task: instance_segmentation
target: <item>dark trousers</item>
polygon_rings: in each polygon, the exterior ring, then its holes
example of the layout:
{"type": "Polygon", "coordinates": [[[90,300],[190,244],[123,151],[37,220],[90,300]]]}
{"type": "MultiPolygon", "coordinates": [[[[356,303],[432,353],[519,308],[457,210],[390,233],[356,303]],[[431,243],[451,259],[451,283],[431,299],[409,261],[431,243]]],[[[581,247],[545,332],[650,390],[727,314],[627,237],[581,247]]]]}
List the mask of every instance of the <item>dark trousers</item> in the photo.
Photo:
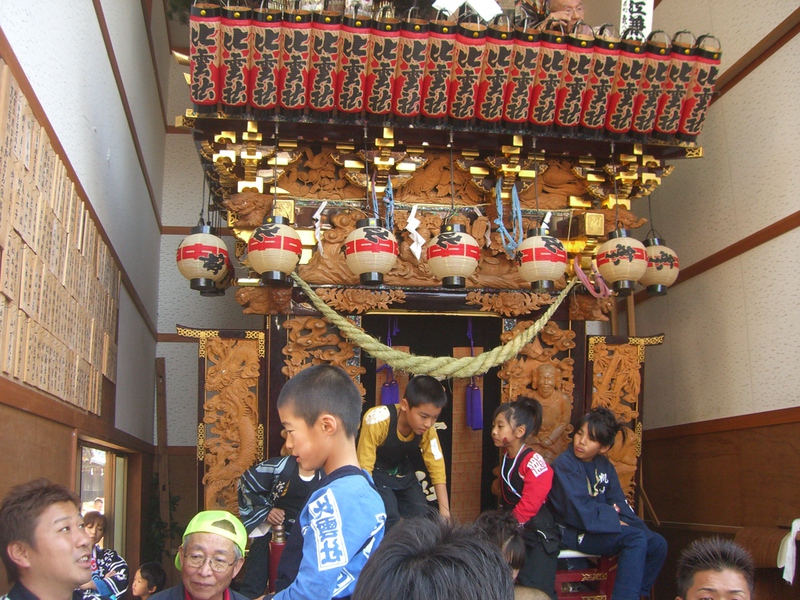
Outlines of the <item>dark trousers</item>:
{"type": "Polygon", "coordinates": [[[420,484],[416,479],[416,475],[412,472],[404,477],[391,476],[375,468],[373,477],[376,488],[384,503],[387,517],[385,526],[387,531],[398,522],[400,518],[412,518],[426,515],[430,511],[427,500],[420,484]]]}
{"type": "Polygon", "coordinates": [[[518,576],[518,583],[523,586],[537,589],[546,593],[553,600],[557,600],[555,585],[560,538],[558,529],[547,506],[542,506],[538,514],[526,523],[523,532],[523,537],[525,544],[525,562],[518,576]]]}
{"type": "Polygon", "coordinates": [[[565,536],[565,543],[569,548],[593,555],[618,556],[616,579],[611,600],[639,600],[641,596],[648,596],[666,558],[667,544],[663,537],[642,526],[631,525],[622,527],[619,534],[599,534],[585,533],[582,538],[578,534],[578,543],[574,544],[574,536],[565,536]]]}
{"type": "Polygon", "coordinates": [[[245,573],[239,591],[240,593],[248,598],[253,599],[262,596],[267,589],[269,572],[269,544],[271,537],[270,534],[253,539],[246,558],[244,567],[245,573]]]}

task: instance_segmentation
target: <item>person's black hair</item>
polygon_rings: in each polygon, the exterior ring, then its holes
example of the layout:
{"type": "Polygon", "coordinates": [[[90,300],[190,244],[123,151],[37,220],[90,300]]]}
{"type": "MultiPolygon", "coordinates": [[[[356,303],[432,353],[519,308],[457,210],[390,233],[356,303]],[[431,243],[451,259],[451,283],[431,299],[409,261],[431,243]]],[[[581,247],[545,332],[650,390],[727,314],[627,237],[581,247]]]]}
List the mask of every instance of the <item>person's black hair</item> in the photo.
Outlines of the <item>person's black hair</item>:
{"type": "Polygon", "coordinates": [[[140,566],[139,571],[142,577],[147,583],[148,591],[155,587],[155,593],[162,591],[166,584],[167,575],[161,564],[158,562],[147,562],[140,566]]]}
{"type": "Polygon", "coordinates": [[[404,397],[411,408],[419,406],[423,404],[431,404],[438,408],[442,408],[446,405],[448,400],[446,392],[441,383],[433,377],[426,375],[417,375],[410,379],[405,389],[404,397]]]}
{"type": "Polygon", "coordinates": [[[303,419],[309,427],[313,426],[321,414],[328,413],[340,419],[347,436],[354,438],[358,430],[362,404],[362,397],[356,385],[345,371],[339,367],[327,364],[310,366],[296,374],[282,388],[277,403],[279,409],[290,405],[294,414],[303,419]]]}
{"type": "Polygon", "coordinates": [[[473,527],[455,524],[436,515],[432,518],[420,517],[404,520],[392,528],[364,566],[353,593],[352,600],[450,600],[454,598],[461,600],[512,600],[514,595],[511,571],[500,550],[473,527]]]}
{"type": "Polygon", "coordinates": [[[80,511],[80,499],[75,493],[61,485],[52,483],[46,479],[42,478],[12,487],[0,505],[0,554],[5,567],[9,583],[14,584],[19,578],[19,568],[8,554],[8,546],[14,542],[23,542],[36,549],[35,531],[40,517],[51,505],[59,503],[71,503],[80,511]]]}
{"type": "Polygon", "coordinates": [[[488,540],[500,549],[509,565],[512,569],[519,570],[524,566],[525,558],[525,546],[518,520],[508,512],[500,510],[490,510],[482,512],[475,522],[475,527],[485,534],[488,540]]]}
{"type": "Polygon", "coordinates": [[[575,431],[579,431],[585,423],[587,426],[587,431],[591,440],[599,442],[601,446],[610,448],[614,445],[617,433],[621,431],[625,440],[628,428],[624,424],[619,422],[613,412],[609,409],[605,407],[596,407],[582,417],[576,426],[575,431]]]}
{"type": "Polygon", "coordinates": [[[543,411],[541,404],[535,399],[521,395],[514,401],[502,404],[495,410],[493,418],[497,418],[500,414],[505,414],[509,425],[513,428],[520,426],[525,427],[525,433],[522,439],[524,440],[531,436],[537,435],[542,425],[543,411]]]}
{"type": "Polygon", "coordinates": [[[697,573],[704,571],[714,571],[719,572],[730,570],[742,575],[748,587],[751,597],[754,592],[755,570],[753,559],[745,549],[731,540],[716,537],[697,539],[680,553],[677,568],[676,583],[679,597],[684,598],[694,582],[694,578],[697,573]]]}

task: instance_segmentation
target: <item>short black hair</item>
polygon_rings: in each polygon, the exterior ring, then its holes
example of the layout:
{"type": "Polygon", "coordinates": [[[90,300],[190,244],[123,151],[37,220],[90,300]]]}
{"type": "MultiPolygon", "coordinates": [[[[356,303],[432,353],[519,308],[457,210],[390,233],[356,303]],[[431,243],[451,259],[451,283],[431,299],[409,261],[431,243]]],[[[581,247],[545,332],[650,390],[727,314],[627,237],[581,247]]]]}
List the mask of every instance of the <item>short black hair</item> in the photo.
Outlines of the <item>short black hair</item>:
{"type": "Polygon", "coordinates": [[[525,427],[525,433],[523,440],[538,434],[542,424],[543,414],[543,410],[541,404],[535,399],[520,395],[517,400],[501,404],[494,412],[494,419],[501,414],[507,414],[506,419],[511,427],[514,428],[521,426],[525,427]]]}
{"type": "Polygon", "coordinates": [[[104,531],[108,529],[108,520],[106,516],[98,511],[87,511],[83,516],[85,526],[89,526],[98,524],[98,523],[102,524],[104,531]]]}
{"type": "Polygon", "coordinates": [[[161,564],[158,562],[148,562],[141,565],[139,569],[141,576],[147,583],[148,591],[154,587],[156,588],[155,593],[163,590],[166,584],[167,575],[161,564]]]}
{"type": "Polygon", "coordinates": [[[521,570],[525,561],[525,545],[518,520],[511,513],[501,510],[490,510],[482,512],[475,522],[475,527],[485,535],[487,539],[500,549],[509,565],[512,569],[521,570]]]}
{"type": "Polygon", "coordinates": [[[347,436],[354,438],[358,430],[362,405],[362,397],[356,385],[345,371],[339,367],[327,364],[309,366],[294,376],[282,387],[277,403],[277,409],[290,406],[294,413],[305,421],[309,427],[313,426],[322,413],[330,413],[341,420],[347,436]]]}
{"type": "Polygon", "coordinates": [[[445,390],[441,383],[433,377],[426,375],[417,375],[410,379],[405,389],[404,396],[410,407],[415,407],[425,404],[431,404],[438,408],[442,408],[447,404],[448,398],[445,390]]]}
{"type": "Polygon", "coordinates": [[[0,550],[10,584],[19,580],[19,570],[17,564],[8,555],[8,546],[14,542],[24,542],[35,549],[35,531],[40,517],[51,505],[64,502],[73,504],[80,511],[80,499],[74,492],[59,484],[55,484],[46,479],[42,478],[15,486],[8,493],[0,505],[0,550]]]}
{"type": "Polygon", "coordinates": [[[448,600],[455,598],[462,600],[513,600],[514,594],[511,570],[500,551],[473,527],[456,524],[435,515],[404,520],[392,528],[364,566],[353,593],[352,600],[448,600]]]}
{"type": "Polygon", "coordinates": [[[747,584],[751,597],[754,593],[755,569],[753,559],[745,549],[731,540],[718,537],[697,539],[681,552],[678,562],[676,578],[676,583],[679,597],[684,598],[694,582],[694,577],[698,572],[707,571],[721,572],[727,570],[733,571],[743,576],[747,584]]]}
{"type": "Polygon", "coordinates": [[[599,442],[601,446],[610,448],[614,445],[617,433],[622,431],[624,439],[626,437],[628,428],[623,424],[619,422],[613,412],[609,409],[605,407],[596,407],[582,417],[577,424],[575,431],[579,431],[587,423],[587,429],[590,439],[599,442]]]}

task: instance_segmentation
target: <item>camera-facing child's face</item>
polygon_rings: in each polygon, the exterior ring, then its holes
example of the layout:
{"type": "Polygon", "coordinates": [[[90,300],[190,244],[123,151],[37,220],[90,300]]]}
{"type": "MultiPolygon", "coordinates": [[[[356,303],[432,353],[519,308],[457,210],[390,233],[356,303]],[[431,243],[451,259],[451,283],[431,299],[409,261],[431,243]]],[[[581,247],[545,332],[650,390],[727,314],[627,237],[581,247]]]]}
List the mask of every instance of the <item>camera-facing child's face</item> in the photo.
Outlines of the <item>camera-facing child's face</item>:
{"type": "Polygon", "coordinates": [[[408,424],[415,435],[422,435],[435,424],[443,408],[437,407],[431,403],[423,403],[417,406],[412,407],[408,404],[406,399],[401,400],[401,409],[405,411],[408,424]]]}
{"type": "Polygon", "coordinates": [[[313,426],[309,426],[303,418],[295,414],[292,403],[290,403],[278,409],[281,422],[286,431],[286,450],[296,457],[298,465],[306,471],[315,471],[323,467],[328,457],[327,444],[329,436],[326,431],[325,414],[319,417],[313,426]]]}
{"type": "Polygon", "coordinates": [[[608,451],[610,447],[604,446],[598,441],[592,439],[589,434],[588,423],[584,423],[580,430],[575,433],[573,439],[573,449],[576,456],[583,461],[590,462],[599,454],[608,451]]]}

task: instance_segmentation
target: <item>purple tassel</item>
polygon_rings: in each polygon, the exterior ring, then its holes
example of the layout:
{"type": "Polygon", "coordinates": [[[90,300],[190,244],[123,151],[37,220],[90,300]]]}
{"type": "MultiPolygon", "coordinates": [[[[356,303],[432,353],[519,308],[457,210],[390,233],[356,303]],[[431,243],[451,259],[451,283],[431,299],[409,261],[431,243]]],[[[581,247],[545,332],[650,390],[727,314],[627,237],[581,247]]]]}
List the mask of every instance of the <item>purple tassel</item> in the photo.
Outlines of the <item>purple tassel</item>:
{"type": "Polygon", "coordinates": [[[474,381],[466,386],[466,401],[467,425],[473,430],[483,430],[482,400],[480,388],[475,384],[474,381]]]}

